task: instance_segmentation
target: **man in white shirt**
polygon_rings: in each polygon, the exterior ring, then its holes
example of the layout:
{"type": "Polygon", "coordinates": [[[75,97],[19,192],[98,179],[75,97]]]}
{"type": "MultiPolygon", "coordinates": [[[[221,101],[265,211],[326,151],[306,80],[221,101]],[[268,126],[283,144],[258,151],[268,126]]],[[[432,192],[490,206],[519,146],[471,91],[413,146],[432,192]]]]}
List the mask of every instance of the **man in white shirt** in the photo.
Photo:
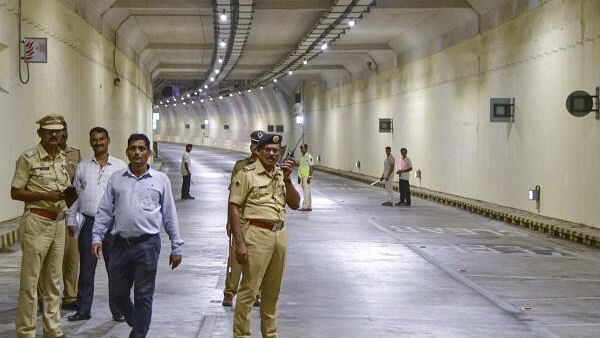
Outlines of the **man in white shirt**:
{"type": "MultiPolygon", "coordinates": [[[[94,153],[93,157],[83,160],[78,164],[73,184],[79,193],[79,198],[69,209],[67,215],[67,224],[69,233],[74,234],[79,226],[77,219],[77,214],[83,215],[84,221],[79,236],[79,246],[80,264],[77,307],[77,312],[67,318],[71,321],[88,320],[91,316],[91,309],[93,298],[95,273],[98,259],[91,253],[92,232],[95,216],[100,200],[104,194],[109,177],[116,171],[124,168],[128,165],[123,161],[108,154],[108,148],[110,141],[107,129],[100,127],[95,127],[89,132],[90,144],[94,153]]],[[[114,320],[120,322],[124,321],[123,314],[119,313],[109,290],[109,306],[114,320]]],[[[103,243],[103,251],[106,268],[108,274],[109,255],[113,240],[107,237],[103,243]]]]}
{"type": "Polygon", "coordinates": [[[186,150],[182,157],[181,170],[183,180],[181,192],[181,199],[196,199],[190,195],[191,173],[191,160],[190,153],[192,149],[192,144],[186,144],[186,150]]]}
{"type": "Polygon", "coordinates": [[[401,158],[399,162],[399,170],[396,172],[400,175],[399,180],[400,201],[395,205],[400,206],[411,206],[410,186],[409,181],[410,174],[409,174],[412,169],[412,164],[411,160],[407,156],[407,148],[401,148],[401,158]]]}
{"type": "Polygon", "coordinates": [[[393,206],[393,176],[395,164],[395,159],[391,152],[391,146],[385,147],[386,158],[384,161],[384,170],[380,178],[380,181],[384,181],[386,192],[387,190],[387,196],[386,201],[381,205],[386,206],[393,206]]]}

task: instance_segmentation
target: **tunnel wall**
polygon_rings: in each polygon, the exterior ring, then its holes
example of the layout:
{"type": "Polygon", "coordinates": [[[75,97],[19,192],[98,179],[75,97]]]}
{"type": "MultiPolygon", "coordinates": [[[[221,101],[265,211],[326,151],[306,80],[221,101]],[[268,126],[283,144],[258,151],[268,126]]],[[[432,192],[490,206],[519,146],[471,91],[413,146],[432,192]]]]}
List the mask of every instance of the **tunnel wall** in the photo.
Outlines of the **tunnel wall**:
{"type": "Polygon", "coordinates": [[[292,121],[291,116],[293,109],[288,102],[287,97],[280,89],[273,90],[274,86],[270,85],[261,90],[257,90],[253,92],[220,99],[216,98],[212,101],[207,100],[203,103],[189,104],[185,106],[179,104],[175,106],[171,103],[167,108],[161,107],[157,111],[160,117],[154,135],[154,140],[166,142],[189,143],[225,149],[245,151],[249,150],[249,134],[254,130],[259,129],[267,131],[268,125],[283,125],[284,144],[290,143],[295,137],[298,128],[292,121]],[[202,129],[205,119],[209,123],[202,129]],[[228,125],[229,129],[225,129],[224,125],[228,125]]]}
{"type": "Polygon", "coordinates": [[[320,155],[321,165],[378,176],[382,173],[385,146],[389,144],[398,160],[401,147],[406,147],[414,167],[423,173],[420,181],[411,174],[411,184],[449,193],[539,213],[544,215],[600,227],[600,148],[600,121],[591,113],[583,118],[572,117],[566,110],[565,101],[570,92],[580,89],[593,93],[600,79],[600,1],[550,1],[505,24],[432,55],[400,66],[396,70],[358,81],[331,86],[316,81],[305,86],[307,142],[312,144],[312,153],[320,155]],[[490,101],[491,97],[516,98],[514,123],[490,123],[490,101]],[[378,118],[393,118],[394,133],[378,133],[378,118]],[[540,205],[528,200],[528,189],[541,185],[540,205]],[[356,160],[361,162],[360,169],[355,167],[356,160]]]}
{"type": "Polygon", "coordinates": [[[18,73],[18,1],[1,1],[0,6],[0,109],[2,120],[0,127],[2,153],[5,159],[0,170],[4,178],[0,183],[0,214],[0,220],[12,218],[21,214],[23,203],[11,200],[9,192],[16,159],[24,150],[37,144],[39,140],[36,134],[37,125],[35,121],[45,113],[62,114],[69,124],[69,144],[80,148],[84,157],[92,154],[88,141],[88,131],[95,126],[110,126],[109,131],[111,138],[111,154],[124,158],[127,137],[133,132],[143,132],[151,136],[151,84],[148,74],[124,56],[117,50],[116,64],[121,81],[119,86],[113,86],[113,44],[71,10],[59,2],[52,0],[23,0],[23,15],[22,32],[24,37],[46,37],[48,41],[48,64],[30,64],[30,83],[21,85],[18,73]]]}

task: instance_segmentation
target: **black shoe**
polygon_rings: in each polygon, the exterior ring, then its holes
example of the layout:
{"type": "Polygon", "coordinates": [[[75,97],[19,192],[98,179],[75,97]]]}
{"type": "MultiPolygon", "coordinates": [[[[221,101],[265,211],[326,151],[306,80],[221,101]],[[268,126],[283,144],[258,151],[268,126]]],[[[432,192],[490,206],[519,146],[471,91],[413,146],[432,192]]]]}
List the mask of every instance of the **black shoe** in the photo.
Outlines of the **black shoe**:
{"type": "Polygon", "coordinates": [[[77,312],[76,313],[72,315],[67,317],[68,321],[75,321],[88,320],[92,317],[91,316],[90,314],[85,314],[77,312]]]}
{"type": "Polygon", "coordinates": [[[396,205],[394,206],[400,206],[405,204],[402,202],[398,202],[394,204],[396,205]]]}
{"type": "Polygon", "coordinates": [[[123,314],[114,314],[112,317],[113,321],[118,322],[125,322],[125,318],[123,314]]]}
{"type": "Polygon", "coordinates": [[[182,197],[182,199],[192,199],[192,200],[196,198],[192,196],[185,196],[187,197],[182,197]]]}
{"type": "Polygon", "coordinates": [[[394,205],[390,202],[385,202],[380,205],[384,206],[392,206],[394,205]]]}
{"type": "Polygon", "coordinates": [[[77,302],[72,302],[74,303],[63,303],[61,307],[64,310],[70,310],[77,311],[77,302]]]}

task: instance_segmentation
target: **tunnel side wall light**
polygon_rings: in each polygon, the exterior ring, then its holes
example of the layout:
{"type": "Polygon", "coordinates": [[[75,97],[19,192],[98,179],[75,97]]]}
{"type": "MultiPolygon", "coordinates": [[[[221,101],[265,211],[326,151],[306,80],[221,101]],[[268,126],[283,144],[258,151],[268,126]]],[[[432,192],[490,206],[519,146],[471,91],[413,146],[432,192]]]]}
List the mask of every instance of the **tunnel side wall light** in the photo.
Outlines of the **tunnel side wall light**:
{"type": "Polygon", "coordinates": [[[540,199],[540,195],[541,189],[539,185],[536,185],[533,189],[529,189],[528,192],[528,199],[534,201],[539,201],[540,199]]]}

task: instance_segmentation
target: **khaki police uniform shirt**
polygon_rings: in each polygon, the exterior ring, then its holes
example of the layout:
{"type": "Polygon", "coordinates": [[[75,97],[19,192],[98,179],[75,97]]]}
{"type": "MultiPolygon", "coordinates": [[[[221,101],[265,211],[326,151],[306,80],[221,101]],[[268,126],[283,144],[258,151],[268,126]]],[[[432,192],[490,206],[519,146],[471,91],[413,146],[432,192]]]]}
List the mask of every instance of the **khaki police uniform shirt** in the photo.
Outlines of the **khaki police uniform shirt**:
{"type": "Polygon", "coordinates": [[[246,166],[235,175],[231,187],[230,197],[229,201],[240,206],[243,211],[242,217],[249,220],[256,219],[274,223],[283,222],[285,218],[285,200],[286,192],[285,185],[283,181],[283,171],[277,167],[271,176],[266,172],[261,162],[257,161],[246,166]]]}
{"type": "Polygon", "coordinates": [[[67,164],[66,168],[70,178],[71,182],[73,181],[75,176],[77,164],[81,161],[81,157],[80,150],[77,148],[67,145],[63,151],[65,152],[66,156],[66,160],[67,164]]]}
{"type": "MultiPolygon", "coordinates": [[[[15,189],[24,189],[35,192],[63,191],[72,183],[67,169],[66,154],[61,149],[53,160],[40,143],[35,147],[28,150],[21,154],[16,163],[16,170],[11,185],[15,189]]],[[[25,202],[25,209],[39,208],[54,212],[61,212],[67,208],[66,202],[64,200],[57,202],[43,201],[29,202],[25,202]]]]}

